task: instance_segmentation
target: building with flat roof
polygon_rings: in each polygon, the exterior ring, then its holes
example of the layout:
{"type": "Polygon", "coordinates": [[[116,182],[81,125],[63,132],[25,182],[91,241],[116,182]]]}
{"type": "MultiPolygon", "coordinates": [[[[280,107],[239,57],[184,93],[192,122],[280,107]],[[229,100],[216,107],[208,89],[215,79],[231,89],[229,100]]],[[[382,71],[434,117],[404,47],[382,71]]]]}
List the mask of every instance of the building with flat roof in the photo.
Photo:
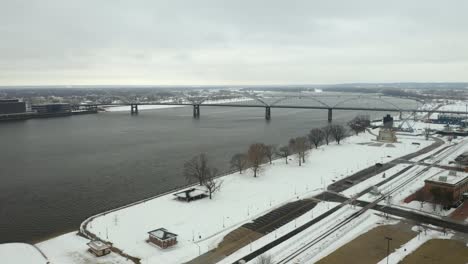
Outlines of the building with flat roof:
{"type": "Polygon", "coordinates": [[[56,103],[52,104],[46,104],[36,105],[32,105],[32,110],[38,113],[44,114],[51,113],[69,113],[71,112],[71,108],[70,104],[56,103]]]}
{"type": "Polygon", "coordinates": [[[26,106],[25,102],[21,102],[17,99],[0,99],[0,115],[5,114],[10,114],[25,113],[26,111],[26,106]]]}
{"type": "Polygon", "coordinates": [[[463,172],[449,171],[442,171],[425,180],[425,185],[423,189],[426,197],[432,197],[434,192],[431,190],[436,189],[448,195],[443,198],[448,198],[448,201],[444,202],[452,204],[462,199],[463,193],[468,192],[468,173],[463,172]]]}

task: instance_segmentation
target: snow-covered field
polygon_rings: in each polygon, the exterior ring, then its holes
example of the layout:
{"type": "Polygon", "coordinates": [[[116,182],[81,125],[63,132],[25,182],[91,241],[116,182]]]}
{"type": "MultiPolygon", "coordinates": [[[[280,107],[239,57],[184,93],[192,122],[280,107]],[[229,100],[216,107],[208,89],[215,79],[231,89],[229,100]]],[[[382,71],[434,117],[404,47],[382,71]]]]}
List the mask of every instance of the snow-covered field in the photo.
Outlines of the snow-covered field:
{"type": "MultiPolygon", "coordinates": [[[[320,202],[313,209],[294,220],[279,228],[275,231],[264,236],[230,255],[217,264],[229,264],[234,262],[253,251],[258,249],[291,231],[303,225],[309,221],[339,204],[334,202],[320,202]]],[[[330,219],[334,219],[335,222],[339,217],[340,219],[344,216],[348,216],[350,212],[355,212],[349,208],[350,210],[343,209],[338,212],[338,211],[326,218],[320,221],[296,236],[292,238],[295,242],[299,237],[303,238],[308,236],[312,230],[324,230],[330,222],[330,219]]],[[[292,245],[297,243],[291,242],[292,245]]]]}
{"type": "Polygon", "coordinates": [[[44,264],[48,263],[47,259],[43,257],[39,250],[33,246],[28,244],[20,243],[9,243],[5,244],[0,244],[0,263],[5,264],[44,264]]]}
{"type": "Polygon", "coordinates": [[[284,164],[284,160],[275,160],[272,165],[263,166],[264,172],[257,178],[253,178],[250,173],[239,174],[237,173],[223,177],[223,185],[220,192],[215,194],[213,200],[205,199],[189,203],[179,202],[170,194],[124,209],[102,215],[94,219],[87,228],[104,240],[108,240],[128,254],[141,258],[143,263],[180,263],[191,259],[215,247],[227,232],[277,207],[295,199],[312,196],[321,192],[325,186],[332,182],[378,162],[386,162],[400,156],[411,153],[432,143],[432,141],[420,141],[420,146],[411,144],[416,138],[403,138],[391,148],[384,145],[379,147],[359,144],[371,142],[375,137],[367,133],[348,138],[340,145],[333,144],[329,146],[324,146],[312,151],[308,157],[306,164],[300,167],[292,160],[289,165],[284,164]],[[147,232],[162,227],[179,235],[178,245],[170,249],[162,250],[146,242],[148,236],[147,232]]]}
{"type": "MultiPolygon", "coordinates": [[[[77,235],[77,232],[71,232],[37,244],[38,248],[42,250],[49,259],[51,263],[64,264],[87,264],[91,263],[96,264],[130,264],[134,262],[129,261],[119,255],[114,253],[98,258],[88,251],[88,247],[86,244],[89,240],[77,235]]],[[[26,264],[35,264],[35,262],[23,262],[26,264]]],[[[24,264],[19,262],[14,262],[17,264],[24,264]]]]}
{"type": "MultiPolygon", "coordinates": [[[[290,263],[313,263],[321,259],[360,235],[377,226],[383,224],[393,224],[398,221],[392,220],[388,220],[375,214],[373,210],[369,210],[357,218],[356,218],[333,233],[329,236],[310,247],[303,253],[294,258],[290,263]]],[[[302,246],[316,238],[360,209],[347,205],[299,234],[286,241],[266,252],[265,255],[269,255],[274,262],[279,261],[287,257],[296,252],[302,246]]],[[[249,264],[255,264],[256,259],[249,262],[249,264]]],[[[233,263],[228,261],[224,261],[220,263],[233,263]]],[[[235,260],[230,256],[228,260],[235,260]]],[[[233,254],[239,254],[237,252],[233,254]]]]}
{"type": "Polygon", "coordinates": [[[385,180],[383,177],[384,173],[386,178],[392,176],[407,167],[411,165],[408,164],[399,164],[389,169],[376,175],[351,187],[341,192],[344,195],[351,197],[363,191],[372,186],[374,186],[379,183],[385,180]]]}

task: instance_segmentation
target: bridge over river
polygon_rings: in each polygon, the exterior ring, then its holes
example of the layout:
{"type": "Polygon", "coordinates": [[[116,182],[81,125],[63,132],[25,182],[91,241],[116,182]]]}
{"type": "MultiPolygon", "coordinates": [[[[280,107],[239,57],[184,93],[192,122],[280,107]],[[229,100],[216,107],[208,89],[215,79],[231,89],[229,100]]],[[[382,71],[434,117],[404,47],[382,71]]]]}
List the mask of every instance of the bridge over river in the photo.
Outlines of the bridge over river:
{"type": "Polygon", "coordinates": [[[259,108],[264,108],[266,121],[272,118],[271,108],[277,108],[326,110],[328,114],[328,122],[333,122],[333,110],[346,111],[361,111],[384,112],[395,112],[400,113],[400,117],[405,113],[427,113],[429,117],[433,113],[458,114],[467,114],[467,112],[459,111],[442,110],[437,107],[428,107],[424,101],[412,99],[417,105],[416,107],[406,107],[392,101],[396,97],[355,95],[346,97],[329,95],[322,96],[300,95],[276,96],[270,96],[262,97],[250,94],[241,94],[240,100],[233,100],[221,103],[209,96],[205,97],[186,97],[178,102],[127,102],[107,104],[108,103],[95,103],[80,106],[94,108],[98,106],[128,106],[131,114],[139,114],[139,106],[146,105],[179,106],[193,106],[193,118],[200,118],[201,112],[201,107],[236,107],[259,108]]]}

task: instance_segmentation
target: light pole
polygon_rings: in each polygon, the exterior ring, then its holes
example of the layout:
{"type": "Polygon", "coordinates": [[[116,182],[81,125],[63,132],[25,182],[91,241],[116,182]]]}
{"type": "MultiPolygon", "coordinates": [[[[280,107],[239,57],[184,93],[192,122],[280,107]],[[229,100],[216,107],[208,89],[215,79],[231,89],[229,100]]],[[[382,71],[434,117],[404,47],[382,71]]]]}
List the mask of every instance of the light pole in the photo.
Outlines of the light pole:
{"type": "Polygon", "coordinates": [[[393,239],[390,237],[385,236],[385,238],[387,241],[387,264],[389,263],[389,255],[390,251],[389,253],[390,249],[390,241],[393,239]]]}
{"type": "Polygon", "coordinates": [[[199,252],[199,257],[201,254],[201,249],[199,244],[198,243],[194,243],[198,246],[199,252]]]}

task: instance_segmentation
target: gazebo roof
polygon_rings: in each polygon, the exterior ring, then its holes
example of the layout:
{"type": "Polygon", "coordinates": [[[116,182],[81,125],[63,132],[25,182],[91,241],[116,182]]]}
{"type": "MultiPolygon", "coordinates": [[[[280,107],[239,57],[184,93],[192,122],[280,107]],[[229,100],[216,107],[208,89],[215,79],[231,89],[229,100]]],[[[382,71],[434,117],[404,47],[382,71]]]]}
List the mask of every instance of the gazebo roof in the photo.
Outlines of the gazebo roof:
{"type": "Polygon", "coordinates": [[[99,240],[94,240],[86,244],[93,249],[99,251],[104,250],[109,248],[111,247],[107,244],[99,240]]]}
{"type": "Polygon", "coordinates": [[[173,233],[172,233],[168,231],[164,228],[161,228],[148,232],[148,234],[161,240],[165,240],[169,238],[177,237],[177,234],[173,233]]]}

